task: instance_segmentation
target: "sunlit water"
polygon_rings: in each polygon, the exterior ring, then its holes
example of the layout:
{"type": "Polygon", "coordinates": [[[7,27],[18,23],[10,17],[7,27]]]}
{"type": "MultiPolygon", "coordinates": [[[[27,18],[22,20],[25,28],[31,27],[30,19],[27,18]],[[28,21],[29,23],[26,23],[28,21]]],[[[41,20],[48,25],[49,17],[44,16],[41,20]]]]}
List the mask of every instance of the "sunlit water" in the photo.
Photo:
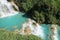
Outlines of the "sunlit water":
{"type": "Polygon", "coordinates": [[[16,15],[3,18],[0,18],[0,28],[2,28],[7,29],[11,31],[15,29],[14,27],[18,28],[16,29],[20,29],[19,25],[20,26],[23,25],[21,24],[25,22],[27,18],[26,18],[22,16],[24,14],[20,13],[22,14],[16,14],[16,15]]]}
{"type": "MultiPolygon", "coordinates": [[[[22,24],[26,22],[28,18],[22,16],[23,14],[18,14],[13,16],[10,16],[10,17],[0,18],[0,28],[3,28],[7,30],[12,31],[17,29],[20,30],[22,28],[22,24]],[[15,27],[15,28],[14,28],[15,27]]],[[[40,24],[40,26],[37,27],[34,32],[32,31],[32,34],[39,36],[45,40],[49,40],[52,39],[50,37],[51,32],[50,32],[50,27],[51,25],[50,24],[40,24]],[[40,30],[40,31],[39,30],[40,30]],[[38,32],[39,31],[39,32],[38,32]],[[35,34],[36,33],[36,34],[35,34]]],[[[57,37],[58,38],[58,40],[60,40],[60,28],[57,27],[57,34],[58,36],[55,35],[55,37],[57,37]]],[[[32,26],[30,26],[32,30],[33,28],[32,26]]]]}
{"type": "MultiPolygon", "coordinates": [[[[25,23],[28,18],[22,16],[24,15],[20,12],[15,11],[13,8],[11,3],[6,0],[0,0],[0,29],[5,29],[11,31],[16,30],[14,29],[19,29],[19,31],[22,27],[22,24],[25,23]],[[20,13],[20,14],[19,15],[19,13],[20,13]]],[[[31,30],[33,30],[31,33],[35,35],[39,36],[44,40],[51,40],[50,35],[51,34],[50,29],[51,25],[49,24],[41,24],[39,25],[38,23],[36,28],[32,28],[34,27],[31,25],[30,26],[31,30]]],[[[60,40],[60,26],[59,28],[58,27],[53,31],[55,34],[56,35],[52,35],[56,37],[52,37],[55,39],[53,40],[60,40]],[[58,36],[57,37],[57,35],[58,35],[58,36]]]]}

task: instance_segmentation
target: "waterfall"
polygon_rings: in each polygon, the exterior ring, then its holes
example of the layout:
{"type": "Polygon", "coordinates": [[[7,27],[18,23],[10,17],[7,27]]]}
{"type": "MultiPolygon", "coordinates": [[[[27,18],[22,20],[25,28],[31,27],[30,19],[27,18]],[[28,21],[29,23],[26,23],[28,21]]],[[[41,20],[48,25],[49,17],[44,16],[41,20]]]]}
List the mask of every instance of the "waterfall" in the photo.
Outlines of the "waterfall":
{"type": "Polygon", "coordinates": [[[57,28],[55,28],[54,33],[54,37],[53,35],[54,39],[54,40],[58,40],[57,35],[58,37],[57,33],[58,35],[57,28]]]}
{"type": "Polygon", "coordinates": [[[22,29],[20,30],[23,30],[20,34],[25,34],[25,32],[24,31],[26,27],[27,33],[29,31],[28,35],[29,34],[32,34],[42,38],[43,39],[44,38],[44,34],[42,26],[41,26],[33,20],[29,19],[28,18],[27,22],[26,22],[22,25],[22,29]],[[27,30],[27,29],[28,29],[29,30],[27,30]]]}
{"type": "Polygon", "coordinates": [[[59,26],[55,25],[53,25],[51,26],[52,30],[52,35],[51,33],[52,40],[58,40],[58,36],[57,27],[59,26]]]}
{"type": "MultiPolygon", "coordinates": [[[[1,18],[14,15],[17,14],[17,11],[14,10],[12,3],[7,1],[8,0],[0,0],[0,18],[1,18]]],[[[15,6],[16,6],[16,5],[15,4],[15,6]]]]}

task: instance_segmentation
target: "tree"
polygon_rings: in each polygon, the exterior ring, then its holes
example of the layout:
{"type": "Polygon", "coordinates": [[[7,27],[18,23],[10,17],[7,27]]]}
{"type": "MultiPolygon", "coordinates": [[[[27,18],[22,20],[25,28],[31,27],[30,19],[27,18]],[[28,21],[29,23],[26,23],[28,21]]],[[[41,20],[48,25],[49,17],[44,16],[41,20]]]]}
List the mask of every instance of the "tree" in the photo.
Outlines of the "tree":
{"type": "Polygon", "coordinates": [[[60,0],[24,0],[20,1],[22,0],[16,0],[18,1],[15,0],[17,4],[17,5],[21,5],[19,6],[20,10],[24,11],[27,16],[37,21],[37,22],[41,21],[43,23],[51,23],[49,24],[55,23],[59,25],[60,25],[60,23],[58,22],[60,19],[60,0]],[[21,10],[21,8],[22,8],[22,9],[21,10]]]}
{"type": "Polygon", "coordinates": [[[34,13],[33,19],[34,19],[39,23],[46,21],[45,20],[43,14],[38,12],[39,11],[34,11],[35,15],[34,13]]]}

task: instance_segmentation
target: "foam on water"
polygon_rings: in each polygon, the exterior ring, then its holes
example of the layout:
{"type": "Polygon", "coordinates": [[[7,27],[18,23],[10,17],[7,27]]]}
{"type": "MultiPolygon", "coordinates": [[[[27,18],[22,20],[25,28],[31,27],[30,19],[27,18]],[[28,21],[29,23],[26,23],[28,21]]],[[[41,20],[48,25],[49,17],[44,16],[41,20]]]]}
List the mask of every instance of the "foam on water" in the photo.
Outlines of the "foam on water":
{"type": "Polygon", "coordinates": [[[52,25],[53,30],[52,31],[53,35],[52,33],[52,40],[58,40],[58,32],[57,27],[59,26],[55,25],[52,25]]]}
{"type": "Polygon", "coordinates": [[[0,0],[0,18],[1,18],[14,15],[18,13],[15,12],[18,12],[14,10],[11,3],[6,0],[0,0]]]}
{"type": "Polygon", "coordinates": [[[29,28],[31,32],[29,33],[40,37],[43,39],[44,38],[44,34],[42,26],[40,26],[37,22],[35,26],[32,24],[36,22],[35,21],[30,19],[29,18],[28,22],[24,23],[22,26],[23,33],[22,31],[21,34],[24,34],[24,31],[26,27],[30,27],[29,28]]]}
{"type": "Polygon", "coordinates": [[[57,28],[55,28],[54,33],[55,33],[53,37],[54,37],[54,40],[58,40],[57,36],[58,36],[57,28]]]}
{"type": "MultiPolygon", "coordinates": [[[[6,0],[0,0],[0,18],[2,18],[15,15],[16,17],[13,18],[12,16],[8,22],[8,19],[7,18],[0,20],[0,26],[3,26],[1,25],[5,26],[6,28],[6,25],[10,25],[11,27],[11,25],[15,24],[13,25],[18,24],[19,24],[23,22],[26,18],[21,17],[20,19],[20,16],[22,15],[17,16],[19,15],[16,16],[17,13],[18,15],[18,12],[14,10],[11,3],[6,0]],[[11,19],[12,19],[12,20],[11,21],[11,19]],[[17,19],[19,20],[16,20],[17,19]],[[12,22],[13,22],[14,23],[12,23],[12,22]],[[5,23],[6,23],[7,24],[5,24],[5,23]],[[10,24],[10,23],[11,23],[11,24],[10,24]],[[4,24],[4,25],[3,25],[3,24],[4,24]]],[[[31,30],[31,34],[41,37],[42,39],[47,37],[44,36],[47,34],[44,34],[44,31],[48,31],[47,32],[49,31],[43,29],[42,25],[41,27],[37,22],[35,26],[33,25],[32,24],[36,21],[30,20],[29,20],[28,24],[27,22],[22,25],[22,30],[26,29],[25,28],[25,27],[29,27],[31,30]]],[[[53,33],[52,36],[54,40],[58,40],[58,36],[57,38],[58,34],[57,29],[58,28],[54,27],[54,32],[53,30],[54,35],[53,33]]],[[[23,34],[24,34],[24,30],[23,32],[20,33],[23,34]]],[[[16,5],[14,4],[16,7],[18,7],[16,5]]],[[[17,8],[17,9],[18,9],[19,8],[17,8]]],[[[10,29],[10,28],[9,27],[9,29],[10,29]]]]}

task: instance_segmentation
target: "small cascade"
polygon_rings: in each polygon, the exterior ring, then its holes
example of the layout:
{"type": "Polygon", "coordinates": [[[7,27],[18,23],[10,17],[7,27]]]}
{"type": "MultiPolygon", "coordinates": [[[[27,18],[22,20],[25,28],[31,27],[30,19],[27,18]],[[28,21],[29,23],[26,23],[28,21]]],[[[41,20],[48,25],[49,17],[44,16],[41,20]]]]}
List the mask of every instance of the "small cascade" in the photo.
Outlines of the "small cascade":
{"type": "Polygon", "coordinates": [[[58,36],[57,25],[52,25],[51,28],[51,39],[54,40],[58,40],[58,36]]]}
{"type": "Polygon", "coordinates": [[[19,34],[31,34],[41,37],[43,39],[44,38],[44,34],[42,26],[41,26],[33,20],[29,19],[28,18],[27,22],[25,22],[22,26],[21,33],[19,34]]]}
{"type": "MultiPolygon", "coordinates": [[[[0,0],[0,18],[1,18],[13,15],[18,14],[15,12],[18,12],[14,10],[12,3],[7,1],[8,0],[0,0]]],[[[16,5],[15,4],[15,6],[16,6],[16,5]]]]}

